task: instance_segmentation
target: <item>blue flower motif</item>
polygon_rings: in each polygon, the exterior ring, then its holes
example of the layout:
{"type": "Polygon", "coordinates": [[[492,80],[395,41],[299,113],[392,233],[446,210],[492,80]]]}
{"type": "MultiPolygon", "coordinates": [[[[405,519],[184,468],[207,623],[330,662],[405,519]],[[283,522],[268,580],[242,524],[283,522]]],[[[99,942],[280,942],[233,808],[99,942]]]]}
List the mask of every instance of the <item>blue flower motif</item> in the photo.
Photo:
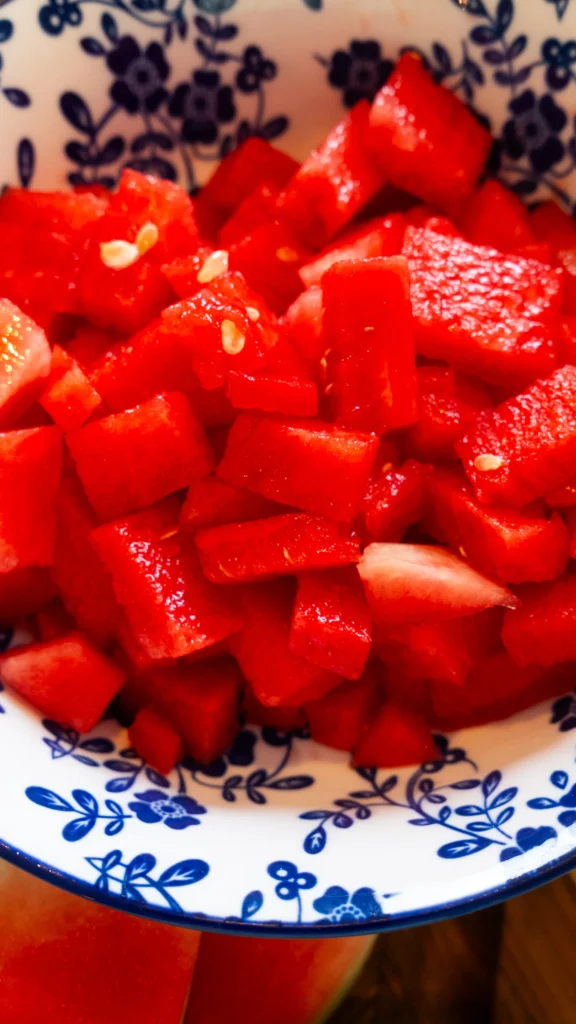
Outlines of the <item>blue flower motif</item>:
{"type": "Polygon", "coordinates": [[[313,888],[317,882],[316,876],[308,872],[300,872],[294,863],[286,861],[275,861],[268,866],[268,874],[279,883],[275,888],[276,895],[282,900],[293,900],[298,898],[301,890],[313,888]]]}
{"type": "Polygon", "coordinates": [[[222,84],[219,71],[215,70],[198,69],[193,72],[191,84],[187,83],[179,84],[170,100],[170,115],[182,119],[181,135],[183,140],[190,143],[199,143],[210,144],[216,141],[218,134],[218,125],[231,122],[237,116],[231,86],[222,84]]]}
{"type": "Polygon", "coordinates": [[[380,43],[374,40],[361,41],[353,40],[350,44],[348,51],[338,50],[333,53],[329,64],[328,81],[332,86],[343,90],[343,101],[346,107],[352,107],[362,98],[372,100],[382,85],[386,82],[394,67],[393,62],[382,58],[380,43]]]}
{"type": "Polygon", "coordinates": [[[169,74],[169,66],[165,59],[162,47],[156,42],[152,42],[143,50],[132,36],[124,36],[119,39],[117,44],[107,55],[106,62],[110,70],[118,77],[109,90],[113,100],[131,115],[143,110],[154,113],[169,96],[164,84],[169,74]]]}
{"type": "Polygon", "coordinates": [[[541,173],[547,171],[565,156],[565,146],[557,135],[567,124],[567,116],[563,109],[558,106],[549,93],[537,98],[532,89],[526,89],[509,103],[509,109],[513,116],[504,124],[502,132],[502,145],[505,153],[514,160],[527,156],[535,172],[541,173]]]}
{"type": "Polygon", "coordinates": [[[326,916],[317,922],[321,924],[338,923],[345,921],[353,921],[368,920],[379,917],[381,913],[381,907],[375,896],[374,890],[367,887],[360,888],[351,894],[340,886],[330,886],[324,894],[313,902],[314,910],[326,916]]]}
{"type": "Polygon", "coordinates": [[[243,65],[237,73],[236,78],[236,83],[239,90],[245,93],[255,92],[260,86],[263,81],[268,81],[276,77],[277,69],[275,63],[264,57],[261,49],[257,46],[251,45],[244,50],[243,58],[243,65]]]}
{"type": "Polygon", "coordinates": [[[201,823],[196,816],[206,813],[206,809],[194,799],[186,795],[170,796],[159,790],[149,790],[145,792],[134,794],[138,799],[128,805],[140,821],[151,824],[163,821],[165,825],[175,830],[181,830],[201,823]]]}
{"type": "Polygon", "coordinates": [[[570,731],[576,727],[576,690],[574,693],[565,695],[556,700],[552,706],[551,724],[559,724],[559,731],[564,732],[570,731]]]}
{"type": "Polygon", "coordinates": [[[77,26],[81,24],[82,20],[82,14],[79,4],[73,0],[50,0],[47,4],[40,9],[38,16],[40,24],[46,33],[53,35],[60,35],[66,25],[77,26]]]}
{"type": "Polygon", "coordinates": [[[576,41],[569,41],[563,44],[557,38],[550,38],[545,40],[541,48],[542,58],[546,65],[545,79],[548,86],[554,90],[562,90],[568,85],[573,73],[573,66],[576,62],[576,41]]]}

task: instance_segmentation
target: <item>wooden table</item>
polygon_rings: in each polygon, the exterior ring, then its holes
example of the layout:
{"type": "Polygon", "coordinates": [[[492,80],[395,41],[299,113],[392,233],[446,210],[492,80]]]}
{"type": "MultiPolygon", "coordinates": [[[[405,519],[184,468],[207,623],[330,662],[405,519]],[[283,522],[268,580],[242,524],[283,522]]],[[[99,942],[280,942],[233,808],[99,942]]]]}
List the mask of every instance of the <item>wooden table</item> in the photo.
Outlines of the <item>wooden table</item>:
{"type": "Polygon", "coordinates": [[[346,1000],[331,1018],[329,1024],[575,1024],[576,1020],[576,873],[504,904],[468,916],[410,930],[381,935],[363,973],[346,1000]]]}

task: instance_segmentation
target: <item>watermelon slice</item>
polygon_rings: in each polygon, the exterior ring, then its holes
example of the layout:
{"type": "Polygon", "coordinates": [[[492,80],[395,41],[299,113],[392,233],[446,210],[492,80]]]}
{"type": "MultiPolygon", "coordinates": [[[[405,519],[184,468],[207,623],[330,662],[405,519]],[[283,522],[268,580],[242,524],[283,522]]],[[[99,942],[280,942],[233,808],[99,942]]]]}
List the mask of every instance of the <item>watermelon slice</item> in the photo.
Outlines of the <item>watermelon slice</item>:
{"type": "Polygon", "coordinates": [[[494,179],[489,179],[471,197],[462,213],[460,225],[465,236],[475,245],[488,246],[505,253],[513,253],[533,245],[536,240],[525,205],[518,196],[494,179]]]}
{"type": "Polygon", "coordinates": [[[369,545],[363,553],[358,568],[375,621],[384,628],[436,619],[458,617],[495,606],[516,608],[519,602],[510,591],[477,572],[454,554],[441,547],[412,544],[375,543],[369,545]]]}
{"type": "Polygon", "coordinates": [[[361,675],[370,652],[372,628],[371,617],[356,569],[351,567],[345,569],[303,573],[299,578],[297,595],[294,607],[290,635],[290,649],[292,653],[322,667],[352,680],[361,675]]]}
{"type": "Polygon", "coordinates": [[[306,364],[311,367],[311,372],[317,371],[317,364],[325,352],[326,344],[322,327],[323,313],[323,294],[320,286],[313,285],[298,296],[286,311],[281,321],[286,330],[286,335],[306,364]]]}
{"type": "Polygon", "coordinates": [[[274,220],[254,227],[240,240],[230,246],[229,253],[229,264],[231,269],[241,272],[250,286],[263,298],[270,309],[277,314],[282,314],[303,288],[298,271],[303,264],[310,259],[311,253],[301,245],[294,234],[287,225],[274,220]]]}
{"type": "Polygon", "coordinates": [[[275,216],[275,205],[279,190],[268,184],[263,183],[254,188],[242,201],[236,208],[231,216],[227,219],[218,232],[219,243],[226,248],[237,242],[239,242],[256,228],[266,223],[273,221],[275,216]]]}
{"type": "Polygon", "coordinates": [[[196,206],[201,225],[210,222],[211,226],[220,227],[252,192],[257,186],[266,185],[274,189],[282,188],[298,169],[298,163],[287,155],[271,146],[269,142],[256,136],[251,136],[222,160],[209,180],[204,186],[196,202],[196,206]]]}
{"type": "Polygon", "coordinates": [[[299,268],[299,275],[306,289],[321,283],[323,275],[336,263],[345,260],[392,256],[401,254],[406,224],[403,214],[396,213],[383,218],[374,218],[343,234],[313,260],[299,268]]]}
{"type": "Polygon", "coordinates": [[[373,717],[381,700],[382,693],[377,665],[372,661],[358,680],[344,682],[317,701],[308,703],[305,709],[312,739],[335,749],[351,752],[357,745],[365,722],[373,717]]]}
{"type": "Polygon", "coordinates": [[[0,623],[5,624],[12,623],[20,617],[37,612],[41,608],[54,596],[56,589],[49,570],[45,568],[33,567],[26,567],[0,573],[0,623]]]}
{"type": "Polygon", "coordinates": [[[62,455],[62,435],[57,427],[39,427],[0,434],[0,574],[27,566],[50,565],[53,560],[56,524],[54,504],[60,478],[62,455]]]}
{"type": "Polygon", "coordinates": [[[102,399],[93,387],[79,364],[68,352],[57,345],[53,348],[51,370],[46,387],[39,399],[40,403],[57,425],[66,430],[81,426],[101,404],[102,399]]]}
{"type": "Polygon", "coordinates": [[[0,299],[0,425],[9,424],[31,404],[42,391],[51,366],[51,352],[44,332],[24,313],[8,299],[0,299]]]}
{"type": "Polygon", "coordinates": [[[354,762],[358,765],[368,767],[392,767],[433,762],[439,759],[439,752],[424,717],[405,707],[388,700],[382,706],[374,717],[370,716],[366,722],[354,751],[354,762]]]}
{"type": "Polygon", "coordinates": [[[427,461],[455,458],[454,444],[459,440],[481,412],[493,406],[487,387],[480,381],[458,375],[450,367],[428,366],[419,366],[416,370],[418,390],[417,409],[417,422],[409,428],[406,437],[406,449],[413,457],[427,461]]]}
{"type": "Polygon", "coordinates": [[[427,503],[429,468],[414,460],[408,460],[400,466],[396,467],[389,462],[373,469],[363,501],[361,515],[366,536],[373,541],[395,541],[400,540],[406,529],[422,518],[427,503]]]}
{"type": "Polygon", "coordinates": [[[192,529],[250,521],[280,514],[285,510],[282,506],[258,495],[212,476],[208,476],[190,486],[182,510],[180,522],[183,529],[192,529]]]}
{"type": "Polygon", "coordinates": [[[503,643],[514,661],[521,666],[532,664],[546,666],[576,660],[576,576],[568,574],[553,582],[526,584],[516,590],[520,599],[520,607],[505,614],[502,632],[503,643]]]}

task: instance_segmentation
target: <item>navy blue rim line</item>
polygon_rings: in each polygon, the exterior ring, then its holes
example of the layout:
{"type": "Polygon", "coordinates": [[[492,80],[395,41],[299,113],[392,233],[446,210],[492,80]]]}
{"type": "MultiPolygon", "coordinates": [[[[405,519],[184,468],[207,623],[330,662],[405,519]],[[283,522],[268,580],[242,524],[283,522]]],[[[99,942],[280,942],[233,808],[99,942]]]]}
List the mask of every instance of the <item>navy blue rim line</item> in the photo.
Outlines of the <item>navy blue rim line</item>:
{"type": "Polygon", "coordinates": [[[326,926],[311,924],[265,924],[244,922],[228,919],[220,919],[193,913],[179,913],[155,906],[136,903],[111,893],[102,894],[89,884],[38,860],[0,839],[0,857],[15,866],[69,893],[136,916],[167,924],[203,931],[235,935],[283,938],[330,938],[374,934],[427,924],[488,908],[513,897],[521,895],[558,878],[576,868],[576,850],[552,861],[548,865],[526,873],[503,885],[476,895],[417,911],[409,911],[373,919],[362,924],[337,924],[326,926]]]}

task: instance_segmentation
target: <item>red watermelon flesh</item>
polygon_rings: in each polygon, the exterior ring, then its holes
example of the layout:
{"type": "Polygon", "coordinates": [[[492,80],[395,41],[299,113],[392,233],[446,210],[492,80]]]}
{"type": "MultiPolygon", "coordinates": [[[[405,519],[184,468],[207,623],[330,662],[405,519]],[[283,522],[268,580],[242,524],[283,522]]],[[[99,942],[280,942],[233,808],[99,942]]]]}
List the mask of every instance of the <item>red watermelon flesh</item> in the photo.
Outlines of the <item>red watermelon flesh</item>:
{"type": "Polygon", "coordinates": [[[422,518],[427,504],[428,482],[430,468],[414,460],[408,460],[399,467],[388,463],[373,469],[363,501],[361,515],[366,536],[370,541],[399,541],[407,528],[422,518]]]}
{"type": "Polygon", "coordinates": [[[39,399],[40,403],[49,414],[54,422],[65,431],[82,425],[101,404],[102,398],[92,386],[83,370],[76,360],[63,349],[56,345],[53,350],[51,371],[46,383],[46,387],[39,399]]]}
{"type": "Polygon", "coordinates": [[[53,561],[56,523],[54,504],[60,478],[62,458],[62,436],[58,427],[39,427],[26,430],[19,430],[0,434],[0,574],[27,566],[50,565],[53,561]]]}
{"type": "Polygon", "coordinates": [[[169,774],[182,756],[182,743],[179,735],[167,721],[151,707],[144,707],[138,712],[134,721],[129,730],[129,738],[130,744],[143,759],[152,767],[165,776],[169,774]]]}
{"type": "Polygon", "coordinates": [[[342,235],[312,261],[299,268],[299,275],[306,288],[321,284],[323,275],[336,263],[344,260],[394,256],[401,253],[406,225],[406,221],[402,214],[396,213],[383,218],[375,218],[366,222],[342,235]]]}
{"type": "Polygon", "coordinates": [[[519,197],[495,179],[489,179],[474,193],[463,211],[459,222],[465,236],[475,245],[488,246],[505,253],[513,253],[533,245],[536,241],[526,207],[519,197]]]}
{"type": "Polygon", "coordinates": [[[239,242],[256,228],[273,220],[275,212],[275,205],[279,190],[266,183],[263,183],[254,188],[242,201],[218,231],[218,240],[221,245],[226,248],[235,243],[239,242]]]}
{"type": "Polygon", "coordinates": [[[533,664],[545,666],[576,660],[576,576],[568,574],[552,582],[526,584],[517,588],[520,604],[514,612],[510,611],[505,616],[502,632],[503,643],[514,661],[521,666],[533,664]]]}
{"type": "Polygon", "coordinates": [[[37,612],[43,606],[54,596],[56,589],[48,569],[37,567],[15,568],[8,572],[0,573],[0,623],[6,624],[14,621],[23,616],[37,612]]]}
{"type": "Polygon", "coordinates": [[[256,136],[251,136],[225,158],[218,166],[209,180],[203,188],[197,201],[197,208],[200,222],[205,215],[218,228],[232,214],[257,186],[266,185],[276,189],[282,188],[298,169],[298,163],[287,155],[271,146],[270,143],[256,136]]]}
{"type": "Polygon", "coordinates": [[[0,425],[9,424],[37,398],[45,385],[45,379],[50,372],[51,360],[50,349],[44,332],[24,313],[8,299],[0,299],[0,425]]]}
{"type": "Polygon", "coordinates": [[[405,446],[411,456],[426,461],[452,459],[456,457],[454,446],[472,424],[480,412],[493,407],[488,388],[480,381],[458,375],[450,367],[430,366],[418,366],[416,372],[418,389],[417,408],[417,422],[407,430],[405,446]]]}
{"type": "Polygon", "coordinates": [[[312,737],[315,741],[339,750],[352,751],[357,745],[365,723],[373,717],[380,701],[381,697],[377,675],[377,670],[371,662],[358,680],[344,682],[340,685],[318,700],[307,704],[305,709],[312,737]]]}
{"type": "Polygon", "coordinates": [[[290,649],[294,655],[304,658],[321,667],[350,679],[357,679],[361,675],[370,652],[372,633],[371,617],[357,571],[354,567],[302,573],[298,581],[298,590],[293,612],[290,635],[290,649]]]}
{"type": "Polygon", "coordinates": [[[256,520],[279,514],[285,511],[282,506],[258,495],[212,476],[208,476],[190,486],[183,507],[180,521],[182,528],[190,529],[256,520]]]}
{"type": "Polygon", "coordinates": [[[439,759],[439,753],[425,718],[407,708],[388,700],[382,706],[374,717],[367,720],[354,750],[354,764],[366,767],[391,767],[412,764],[421,764],[439,759]]]}

